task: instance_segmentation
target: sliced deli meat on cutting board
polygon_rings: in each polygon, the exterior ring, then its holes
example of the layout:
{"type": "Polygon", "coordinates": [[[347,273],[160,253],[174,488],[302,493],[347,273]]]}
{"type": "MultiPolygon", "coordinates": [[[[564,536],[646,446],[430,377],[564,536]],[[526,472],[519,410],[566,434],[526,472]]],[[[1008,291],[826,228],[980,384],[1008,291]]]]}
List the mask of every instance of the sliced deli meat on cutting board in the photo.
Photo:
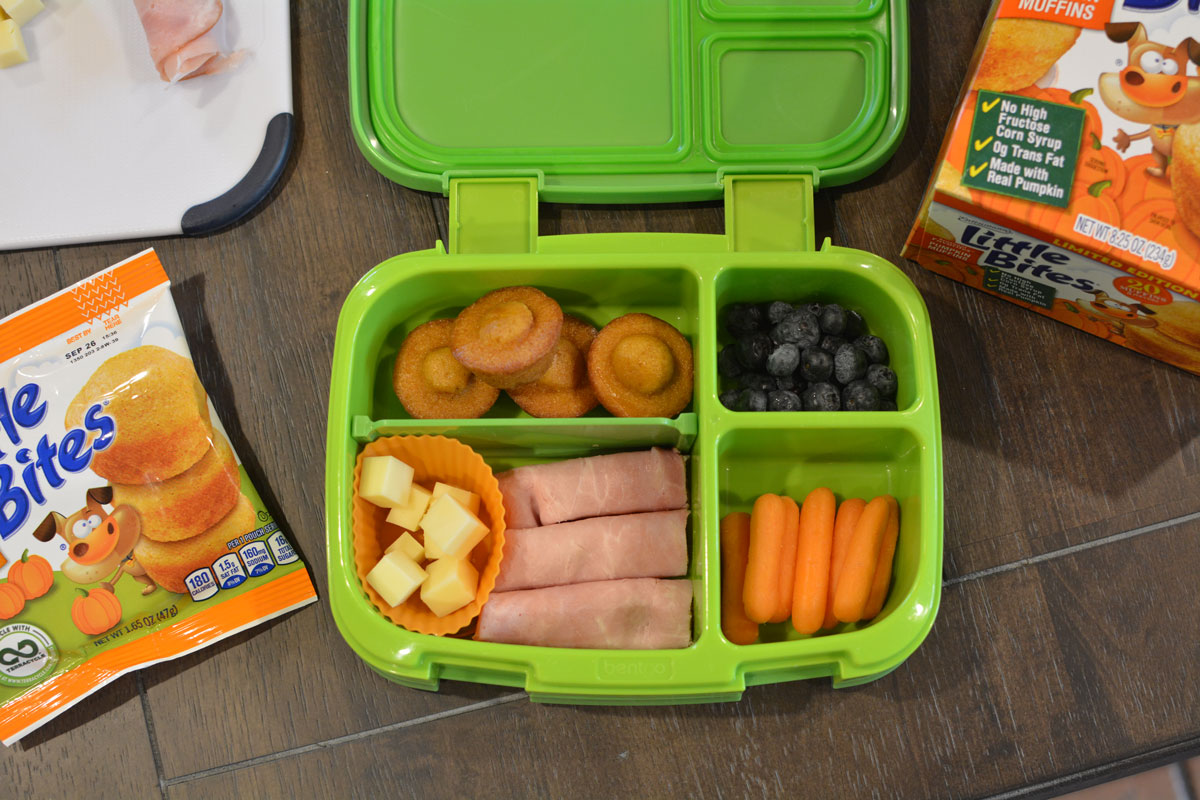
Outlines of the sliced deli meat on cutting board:
{"type": "Polygon", "coordinates": [[[482,641],[553,647],[604,649],[680,649],[691,644],[691,581],[639,578],[582,583],[537,589],[493,593],[480,613],[476,638],[482,641]]]}
{"type": "Polygon", "coordinates": [[[221,0],[134,0],[150,49],[152,59],[162,79],[171,83],[205,74],[223,71],[236,65],[244,55],[242,51],[227,55],[223,53],[221,30],[221,22],[224,9],[221,0]]]}
{"type": "Polygon", "coordinates": [[[531,528],[590,517],[685,508],[688,502],[683,456],[672,450],[655,448],[650,450],[589,457],[521,467],[497,475],[506,510],[506,523],[509,528],[531,528]]]}
{"type": "Polygon", "coordinates": [[[685,509],[592,518],[535,528],[506,530],[502,567],[493,590],[499,592],[623,578],[660,578],[684,576],[687,571],[686,525],[689,512],[685,509]]]}

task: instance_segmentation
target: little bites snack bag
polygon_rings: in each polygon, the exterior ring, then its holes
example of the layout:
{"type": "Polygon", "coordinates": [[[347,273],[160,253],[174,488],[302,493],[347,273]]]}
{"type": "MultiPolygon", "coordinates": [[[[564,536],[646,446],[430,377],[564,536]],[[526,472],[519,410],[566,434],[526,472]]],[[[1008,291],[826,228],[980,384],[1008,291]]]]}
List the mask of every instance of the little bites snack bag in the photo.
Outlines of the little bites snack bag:
{"type": "Polygon", "coordinates": [[[918,219],[903,254],[931,270],[1194,373],[1200,374],[1200,65],[1200,0],[1002,0],[993,6],[918,219]]]}
{"type": "Polygon", "coordinates": [[[0,321],[0,738],[8,745],[123,673],[187,653],[317,599],[305,567],[249,482],[196,374],[162,266],[151,249],[0,321]]]}

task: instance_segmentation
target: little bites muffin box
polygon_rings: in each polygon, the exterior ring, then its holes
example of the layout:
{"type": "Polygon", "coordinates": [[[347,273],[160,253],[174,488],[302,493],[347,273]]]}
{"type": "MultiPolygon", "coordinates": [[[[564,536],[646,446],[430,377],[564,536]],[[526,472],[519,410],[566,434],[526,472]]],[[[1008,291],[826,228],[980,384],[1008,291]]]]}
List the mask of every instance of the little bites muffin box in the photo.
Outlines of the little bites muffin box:
{"type": "Polygon", "coordinates": [[[1200,56],[1200,0],[1003,0],[993,5],[920,213],[902,254],[928,269],[1152,357],[1200,375],[1200,56]]]}
{"type": "Polygon", "coordinates": [[[316,599],[313,587],[299,555],[271,517],[245,473],[195,371],[165,272],[151,249],[0,321],[0,738],[8,745],[125,672],[185,654],[316,599]]]}

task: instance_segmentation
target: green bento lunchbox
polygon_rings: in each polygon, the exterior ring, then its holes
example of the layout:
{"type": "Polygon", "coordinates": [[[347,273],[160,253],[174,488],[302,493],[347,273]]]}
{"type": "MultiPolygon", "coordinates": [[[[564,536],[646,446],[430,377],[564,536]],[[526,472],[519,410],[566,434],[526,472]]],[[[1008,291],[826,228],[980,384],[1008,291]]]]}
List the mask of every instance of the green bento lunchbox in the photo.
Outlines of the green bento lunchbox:
{"type": "Polygon", "coordinates": [[[495,4],[469,0],[350,0],[349,55],[352,123],[359,147],[378,170],[404,185],[450,195],[449,244],[389,259],[368,272],[347,297],[338,323],[331,383],[326,472],[330,602],[342,636],[366,663],[393,682],[434,691],[442,678],[523,687],[538,701],[625,704],[736,700],[748,685],[825,676],[844,687],[876,679],[903,663],[929,632],[939,603],[942,550],[942,475],[939,406],[929,314],[911,282],[892,264],[863,252],[813,242],[813,188],[858,179],[882,163],[898,145],[907,115],[907,12],[904,0],[528,0],[495,4]],[[684,650],[567,650],[414,634],[389,622],[371,605],[356,575],[351,530],[352,474],[360,448],[379,436],[423,433],[451,435],[478,451],[493,469],[659,445],[690,455],[689,579],[693,586],[693,644],[684,650]],[[430,319],[451,317],[487,291],[509,285],[534,285],[597,327],[629,311],[652,313],[680,329],[695,350],[693,402],[675,419],[616,419],[600,409],[578,419],[531,419],[505,396],[481,420],[410,419],[392,390],[392,363],[407,332],[430,319]],[[892,494],[900,501],[901,523],[891,592],[878,618],[803,637],[785,623],[764,626],[756,644],[732,645],[720,628],[719,520],[769,491],[801,498],[820,485],[844,497],[892,494]],[[718,402],[717,352],[729,340],[717,324],[719,310],[734,302],[775,300],[838,302],[863,311],[873,332],[886,340],[900,384],[896,412],[732,412],[718,402]],[[537,235],[537,201],[642,202],[723,198],[727,233],[537,235]]]}

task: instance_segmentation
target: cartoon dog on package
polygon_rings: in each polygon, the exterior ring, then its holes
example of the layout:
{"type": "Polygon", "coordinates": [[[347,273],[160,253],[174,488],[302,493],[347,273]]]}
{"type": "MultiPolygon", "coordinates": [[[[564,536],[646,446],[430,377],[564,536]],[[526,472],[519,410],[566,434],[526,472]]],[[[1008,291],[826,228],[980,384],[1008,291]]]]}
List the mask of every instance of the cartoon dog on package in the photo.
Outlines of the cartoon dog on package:
{"type": "Polygon", "coordinates": [[[102,583],[109,590],[125,572],[145,585],[141,595],[149,595],[157,589],[156,583],[134,557],[134,548],[141,536],[141,519],[137,511],[128,505],[117,506],[107,513],[103,506],[112,503],[113,493],[111,486],[88,489],[85,507],[67,517],[52,511],[32,533],[41,542],[49,542],[58,534],[68,545],[68,558],[60,569],[66,577],[77,584],[102,583]]]}
{"type": "Polygon", "coordinates": [[[1150,125],[1147,129],[1132,135],[1121,129],[1114,138],[1118,150],[1125,152],[1133,141],[1150,138],[1156,164],[1145,171],[1154,177],[1163,177],[1171,160],[1176,130],[1180,125],[1200,122],[1200,78],[1187,75],[1188,62],[1200,65],[1200,44],[1189,36],[1174,48],[1150,41],[1142,23],[1108,23],[1104,30],[1111,41],[1128,44],[1129,54],[1125,67],[1118,73],[1101,74],[1098,93],[1110,110],[1128,121],[1150,125]]]}

